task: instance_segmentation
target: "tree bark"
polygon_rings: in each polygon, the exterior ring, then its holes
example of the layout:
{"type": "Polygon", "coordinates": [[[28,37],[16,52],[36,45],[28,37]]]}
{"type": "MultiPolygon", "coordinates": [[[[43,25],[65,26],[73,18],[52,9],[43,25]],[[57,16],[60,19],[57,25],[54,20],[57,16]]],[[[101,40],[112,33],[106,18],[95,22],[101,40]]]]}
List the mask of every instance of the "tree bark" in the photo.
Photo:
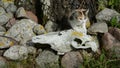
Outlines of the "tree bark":
{"type": "Polygon", "coordinates": [[[93,21],[91,22],[95,21],[95,18],[97,6],[95,5],[97,5],[97,1],[95,0],[24,0],[24,3],[23,0],[15,0],[15,2],[18,6],[22,6],[23,7],[27,10],[33,11],[37,15],[39,19],[42,18],[43,18],[43,20],[47,18],[47,20],[50,20],[57,23],[59,26],[64,26],[62,25],[66,26],[68,25],[67,20],[68,15],[71,11],[75,9],[79,9],[83,8],[85,9],[89,9],[89,15],[88,15],[90,19],[90,21],[93,21]]]}
{"type": "Polygon", "coordinates": [[[68,22],[67,24],[67,17],[70,12],[75,9],[79,9],[84,8],[85,9],[89,9],[89,15],[88,15],[90,19],[90,21],[95,21],[96,9],[97,8],[96,5],[97,5],[96,2],[98,1],[94,0],[44,0],[45,1],[40,0],[40,1],[42,5],[40,6],[42,6],[43,16],[47,16],[48,19],[55,22],[59,24],[59,27],[61,24],[61,26],[65,25],[63,26],[67,26],[68,22]],[[50,3],[49,5],[48,3],[49,1],[50,3]],[[46,1],[47,3],[44,2],[46,1]]]}

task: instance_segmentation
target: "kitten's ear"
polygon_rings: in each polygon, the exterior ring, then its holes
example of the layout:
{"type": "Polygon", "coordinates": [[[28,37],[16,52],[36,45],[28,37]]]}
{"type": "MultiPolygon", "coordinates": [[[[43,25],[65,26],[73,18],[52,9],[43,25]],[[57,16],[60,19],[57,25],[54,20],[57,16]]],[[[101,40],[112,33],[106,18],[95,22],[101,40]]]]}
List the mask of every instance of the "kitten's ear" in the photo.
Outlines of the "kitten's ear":
{"type": "Polygon", "coordinates": [[[88,15],[89,11],[89,9],[82,9],[82,11],[84,15],[88,15]]]}

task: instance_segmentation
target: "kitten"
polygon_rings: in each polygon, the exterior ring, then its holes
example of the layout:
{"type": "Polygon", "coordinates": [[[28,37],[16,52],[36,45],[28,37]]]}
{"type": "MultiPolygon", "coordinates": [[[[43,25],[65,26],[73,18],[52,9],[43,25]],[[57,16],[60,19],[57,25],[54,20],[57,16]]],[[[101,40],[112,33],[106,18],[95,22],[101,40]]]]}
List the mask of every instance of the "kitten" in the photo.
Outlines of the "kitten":
{"type": "Polygon", "coordinates": [[[68,21],[69,23],[73,29],[79,32],[85,33],[86,34],[87,33],[86,24],[86,23],[89,19],[87,15],[88,15],[88,10],[84,9],[77,9],[73,11],[69,14],[68,21]]]}

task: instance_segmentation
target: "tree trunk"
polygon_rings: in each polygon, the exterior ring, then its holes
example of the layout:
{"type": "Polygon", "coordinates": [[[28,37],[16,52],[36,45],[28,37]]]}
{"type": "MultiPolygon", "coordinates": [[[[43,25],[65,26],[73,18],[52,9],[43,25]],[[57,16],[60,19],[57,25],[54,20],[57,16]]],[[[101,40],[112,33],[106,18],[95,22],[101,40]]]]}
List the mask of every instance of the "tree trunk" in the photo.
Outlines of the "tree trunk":
{"type": "Polygon", "coordinates": [[[42,21],[45,22],[44,24],[47,22],[43,20],[47,20],[45,19],[50,20],[57,23],[59,26],[64,26],[62,25],[66,26],[68,25],[67,21],[67,17],[68,15],[72,10],[80,8],[89,9],[89,15],[90,21],[95,21],[96,10],[97,6],[96,8],[97,3],[96,5],[97,1],[95,0],[24,0],[24,3],[23,0],[16,0],[16,2],[15,2],[18,6],[22,6],[23,7],[27,10],[30,10],[34,12],[39,17],[37,18],[42,18],[42,21]]]}
{"type": "Polygon", "coordinates": [[[97,9],[96,4],[96,0],[40,0],[42,8],[43,14],[43,18],[45,16],[46,17],[50,20],[55,22],[59,24],[59,26],[62,25],[67,26],[67,17],[70,12],[75,9],[82,8],[89,9],[89,15],[90,21],[94,21],[95,18],[94,18],[96,14],[96,7],[97,9]]]}

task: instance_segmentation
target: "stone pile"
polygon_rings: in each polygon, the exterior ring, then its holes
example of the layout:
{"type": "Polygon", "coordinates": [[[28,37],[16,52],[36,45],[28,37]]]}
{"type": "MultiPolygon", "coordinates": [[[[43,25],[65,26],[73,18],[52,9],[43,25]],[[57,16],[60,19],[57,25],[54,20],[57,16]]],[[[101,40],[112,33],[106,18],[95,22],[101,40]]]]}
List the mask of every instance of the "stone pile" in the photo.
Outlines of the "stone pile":
{"type": "MultiPolygon", "coordinates": [[[[94,53],[98,52],[99,47],[97,36],[100,34],[102,34],[102,38],[101,39],[102,43],[100,46],[101,48],[102,46],[105,50],[109,51],[108,56],[110,56],[114,54],[117,55],[117,58],[120,58],[120,29],[118,28],[108,27],[108,23],[113,16],[119,16],[120,14],[113,10],[106,8],[102,11],[100,12],[96,15],[97,23],[95,23],[88,28],[88,34],[85,35],[82,33],[77,32],[71,29],[70,30],[60,31],[56,31],[58,25],[51,21],[50,20],[46,22],[45,27],[39,23],[37,16],[32,12],[27,10],[23,7],[18,7],[14,4],[14,0],[1,0],[0,3],[0,68],[8,68],[9,65],[10,67],[10,62],[16,62],[15,66],[16,65],[20,66],[22,68],[30,68],[30,65],[31,63],[32,67],[31,68],[62,68],[60,67],[67,68],[79,68],[80,64],[82,66],[85,57],[83,56],[88,56],[89,59],[94,53]],[[30,62],[28,65],[28,67],[25,67],[18,62],[24,62],[22,63],[30,62]],[[89,49],[89,47],[91,52],[87,52],[88,48],[89,49]],[[89,42],[93,41],[92,42],[92,43],[89,42]],[[76,45],[79,44],[79,46],[76,45]],[[65,43],[60,43],[63,42],[65,43]],[[42,41],[41,39],[42,37],[42,41]]],[[[47,8],[49,7],[45,6],[47,10],[47,8]]],[[[50,4],[48,3],[47,3],[48,5],[50,4]]],[[[46,11],[45,15],[47,13],[46,11]]]]}

